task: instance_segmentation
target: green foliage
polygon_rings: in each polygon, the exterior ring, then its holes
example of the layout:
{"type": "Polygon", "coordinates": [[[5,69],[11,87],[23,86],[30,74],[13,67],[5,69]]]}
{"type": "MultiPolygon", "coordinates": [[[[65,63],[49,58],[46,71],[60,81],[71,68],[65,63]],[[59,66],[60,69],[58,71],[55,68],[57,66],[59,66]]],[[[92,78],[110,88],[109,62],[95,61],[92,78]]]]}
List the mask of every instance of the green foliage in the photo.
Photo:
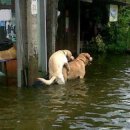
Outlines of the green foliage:
{"type": "Polygon", "coordinates": [[[130,16],[130,8],[129,8],[125,6],[119,8],[118,22],[111,22],[110,24],[110,21],[106,27],[107,33],[108,31],[108,36],[106,37],[107,49],[113,51],[117,51],[117,52],[121,51],[121,52],[126,50],[128,45],[127,46],[128,42],[128,32],[129,28],[130,16]]]}
{"type": "Polygon", "coordinates": [[[106,48],[105,50],[105,44],[101,35],[99,34],[98,34],[95,39],[95,44],[96,42],[98,52],[105,52],[106,48]]]}

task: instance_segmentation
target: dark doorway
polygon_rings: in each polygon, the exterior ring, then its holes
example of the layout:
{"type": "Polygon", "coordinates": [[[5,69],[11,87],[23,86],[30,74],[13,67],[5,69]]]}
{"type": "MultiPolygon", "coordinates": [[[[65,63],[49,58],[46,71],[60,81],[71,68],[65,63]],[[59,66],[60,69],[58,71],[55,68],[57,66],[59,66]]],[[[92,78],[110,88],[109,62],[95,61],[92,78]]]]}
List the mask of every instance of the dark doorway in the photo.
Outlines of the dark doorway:
{"type": "Polygon", "coordinates": [[[94,40],[98,34],[103,35],[103,28],[106,24],[108,21],[108,12],[107,5],[103,3],[98,1],[98,2],[93,1],[93,3],[84,2],[80,2],[80,41],[81,43],[79,44],[83,44],[82,46],[85,50],[89,49],[93,49],[94,45],[94,43],[93,45],[94,40]]]}
{"type": "Polygon", "coordinates": [[[63,49],[68,49],[72,51],[72,53],[76,53],[77,49],[77,28],[78,12],[78,0],[59,0],[58,6],[58,10],[60,13],[60,15],[58,17],[57,33],[56,46],[56,50],[63,49]]]}

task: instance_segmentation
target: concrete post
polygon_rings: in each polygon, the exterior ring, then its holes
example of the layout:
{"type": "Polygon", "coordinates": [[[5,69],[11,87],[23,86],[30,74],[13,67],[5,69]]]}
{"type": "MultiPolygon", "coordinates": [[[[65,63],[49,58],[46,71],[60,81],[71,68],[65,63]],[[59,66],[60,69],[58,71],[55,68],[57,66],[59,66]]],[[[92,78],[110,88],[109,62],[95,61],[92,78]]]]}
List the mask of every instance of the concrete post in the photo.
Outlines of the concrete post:
{"type": "Polygon", "coordinates": [[[38,58],[39,62],[39,69],[42,73],[43,71],[43,76],[47,74],[47,40],[46,36],[47,38],[46,33],[46,0],[39,0],[38,3],[38,28],[39,32],[38,30],[39,45],[39,60],[38,58]]]}
{"type": "Polygon", "coordinates": [[[27,37],[26,22],[26,0],[15,0],[15,4],[16,20],[16,32],[17,38],[16,42],[17,50],[17,83],[18,87],[23,87],[21,86],[27,85],[27,79],[26,75],[27,69],[26,70],[27,60],[28,60],[27,57],[27,37]]]}
{"type": "Polygon", "coordinates": [[[39,47],[38,42],[39,44],[38,39],[38,25],[37,12],[37,8],[35,8],[35,4],[37,4],[37,0],[27,0],[27,27],[28,43],[28,85],[31,86],[38,76],[38,45],[39,47]]]}

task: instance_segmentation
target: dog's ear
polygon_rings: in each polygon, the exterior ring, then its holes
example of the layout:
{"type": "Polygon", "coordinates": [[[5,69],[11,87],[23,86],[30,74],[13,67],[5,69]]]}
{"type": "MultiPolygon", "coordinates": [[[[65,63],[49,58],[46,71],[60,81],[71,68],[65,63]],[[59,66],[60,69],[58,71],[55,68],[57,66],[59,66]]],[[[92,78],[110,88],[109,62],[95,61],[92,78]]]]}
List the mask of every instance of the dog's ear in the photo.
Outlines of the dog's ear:
{"type": "Polygon", "coordinates": [[[90,61],[94,60],[93,59],[90,55],[89,53],[85,53],[85,57],[90,61]]]}
{"type": "Polygon", "coordinates": [[[74,59],[74,57],[72,56],[66,56],[68,60],[69,61],[75,60],[74,59]]]}
{"type": "Polygon", "coordinates": [[[64,52],[66,52],[66,56],[68,60],[69,61],[70,61],[74,60],[74,56],[73,58],[71,51],[67,50],[64,52]]]}

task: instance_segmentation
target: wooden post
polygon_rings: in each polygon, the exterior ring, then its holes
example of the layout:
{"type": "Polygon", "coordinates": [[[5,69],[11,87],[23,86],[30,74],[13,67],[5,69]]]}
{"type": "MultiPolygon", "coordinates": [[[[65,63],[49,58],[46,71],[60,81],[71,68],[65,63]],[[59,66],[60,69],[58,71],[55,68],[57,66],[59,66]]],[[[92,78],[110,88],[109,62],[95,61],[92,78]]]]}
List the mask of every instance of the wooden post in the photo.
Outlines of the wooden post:
{"type": "Polygon", "coordinates": [[[27,77],[23,75],[26,75],[26,71],[27,59],[27,37],[26,22],[26,0],[15,0],[15,4],[16,20],[16,31],[17,39],[16,43],[17,49],[17,81],[18,87],[21,87],[25,85],[26,84],[27,86],[27,77]]]}
{"type": "Polygon", "coordinates": [[[28,42],[28,85],[31,86],[38,76],[38,45],[39,47],[38,42],[39,44],[38,39],[38,26],[37,11],[37,5],[34,4],[37,4],[37,0],[27,0],[27,26],[28,42]]]}
{"type": "Polygon", "coordinates": [[[48,0],[47,3],[47,41],[48,45],[47,43],[48,47],[48,57],[50,57],[50,56],[54,51],[55,53],[55,44],[56,40],[57,28],[57,17],[58,5],[58,1],[60,0],[48,0]]]}

